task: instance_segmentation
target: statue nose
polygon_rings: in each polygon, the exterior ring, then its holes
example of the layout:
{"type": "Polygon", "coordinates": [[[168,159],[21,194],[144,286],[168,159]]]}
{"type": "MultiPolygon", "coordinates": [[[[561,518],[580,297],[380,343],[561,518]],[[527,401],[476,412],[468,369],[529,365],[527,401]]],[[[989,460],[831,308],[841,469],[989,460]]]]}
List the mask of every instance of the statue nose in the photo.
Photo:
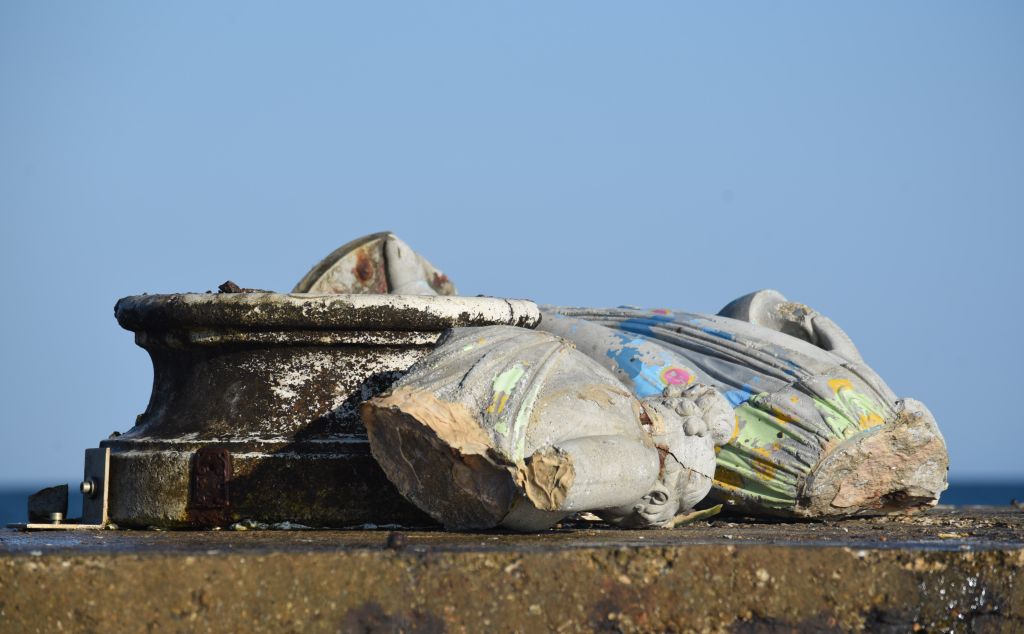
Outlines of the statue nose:
{"type": "Polygon", "coordinates": [[[691,416],[686,419],[683,425],[684,433],[688,436],[694,436],[703,437],[707,435],[708,429],[706,422],[701,417],[691,416]]]}

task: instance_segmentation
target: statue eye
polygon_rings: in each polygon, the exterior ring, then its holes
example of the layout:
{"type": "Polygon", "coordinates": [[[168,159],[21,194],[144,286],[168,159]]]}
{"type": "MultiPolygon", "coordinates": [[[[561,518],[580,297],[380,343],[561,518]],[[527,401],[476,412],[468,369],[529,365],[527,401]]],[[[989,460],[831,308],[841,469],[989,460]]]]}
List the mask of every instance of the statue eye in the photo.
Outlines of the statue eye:
{"type": "Polygon", "coordinates": [[[665,504],[668,500],[667,494],[663,491],[652,491],[649,495],[650,501],[654,504],[660,505],[665,504]]]}

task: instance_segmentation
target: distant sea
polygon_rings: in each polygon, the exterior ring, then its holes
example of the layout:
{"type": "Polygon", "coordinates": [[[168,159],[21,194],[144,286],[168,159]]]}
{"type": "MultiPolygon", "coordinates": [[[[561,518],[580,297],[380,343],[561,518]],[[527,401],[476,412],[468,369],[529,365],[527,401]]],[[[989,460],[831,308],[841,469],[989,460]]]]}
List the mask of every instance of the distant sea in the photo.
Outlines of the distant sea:
{"type": "MultiPolygon", "coordinates": [[[[1009,505],[1012,499],[1024,503],[1024,482],[972,481],[951,483],[947,491],[941,496],[941,503],[960,506],[967,505],[985,505],[1002,506],[1009,505]]],[[[27,497],[31,494],[47,485],[0,488],[0,527],[10,523],[25,522],[27,518],[27,497]]],[[[69,485],[69,517],[79,517],[81,509],[81,494],[74,488],[69,485]]]]}

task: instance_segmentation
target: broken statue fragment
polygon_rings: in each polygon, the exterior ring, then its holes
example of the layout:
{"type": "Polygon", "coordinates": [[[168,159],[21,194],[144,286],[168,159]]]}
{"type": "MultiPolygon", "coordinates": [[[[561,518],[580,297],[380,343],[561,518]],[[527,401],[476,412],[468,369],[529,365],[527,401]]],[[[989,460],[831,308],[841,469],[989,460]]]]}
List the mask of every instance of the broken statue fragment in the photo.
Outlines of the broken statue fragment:
{"type": "Polygon", "coordinates": [[[562,308],[543,309],[541,328],[576,342],[578,348],[610,370],[640,398],[671,385],[710,384],[734,407],[733,429],[719,451],[711,500],[748,514],[818,517],[881,513],[934,504],[946,486],[947,456],[944,442],[931,414],[919,401],[897,398],[888,387],[860,358],[836,326],[831,341],[844,341],[843,351],[829,350],[779,330],[729,317],[665,310],[562,308]]]}
{"type": "Polygon", "coordinates": [[[514,327],[453,328],[432,352],[411,367],[388,393],[365,402],[361,409],[374,456],[401,493],[448,528],[469,529],[500,527],[522,530],[544,529],[575,512],[592,511],[611,523],[626,527],[660,526],[693,507],[709,492],[715,468],[714,445],[729,438],[732,415],[728,402],[714,390],[700,386],[670,386],[662,393],[637,400],[613,375],[558,336],[514,327]]]}
{"type": "MultiPolygon", "coordinates": [[[[705,503],[724,502],[728,508],[748,514],[820,518],[907,511],[936,504],[946,485],[948,454],[935,420],[924,405],[912,399],[900,399],[864,361],[848,336],[831,320],[803,304],[789,301],[777,291],[767,290],[740,297],[715,315],[665,309],[544,307],[541,329],[565,338],[640,400],[697,385],[711,385],[733,408],[731,430],[718,447],[711,491],[705,503]]],[[[449,279],[393,234],[380,233],[351,243],[331,254],[309,273],[297,289],[330,290],[324,279],[356,279],[371,270],[375,286],[362,292],[455,293],[449,279]]],[[[361,292],[351,284],[344,287],[348,292],[361,292]]],[[[516,351],[506,350],[511,364],[516,351]]]]}

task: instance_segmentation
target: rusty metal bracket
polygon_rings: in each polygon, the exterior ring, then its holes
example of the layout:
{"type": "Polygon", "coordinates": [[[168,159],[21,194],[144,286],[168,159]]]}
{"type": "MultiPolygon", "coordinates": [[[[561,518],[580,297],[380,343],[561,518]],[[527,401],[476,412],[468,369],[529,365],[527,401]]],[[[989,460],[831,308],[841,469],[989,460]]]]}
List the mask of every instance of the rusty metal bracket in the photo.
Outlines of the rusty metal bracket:
{"type": "Polygon", "coordinates": [[[55,519],[50,523],[40,523],[36,522],[8,524],[9,528],[18,528],[24,530],[96,530],[105,528],[109,521],[109,491],[110,449],[106,448],[85,449],[84,474],[80,487],[83,497],[82,518],[65,520],[58,517],[62,513],[56,512],[51,514],[55,519]]]}
{"type": "Polygon", "coordinates": [[[188,507],[188,513],[194,523],[202,525],[214,525],[225,524],[230,521],[230,491],[229,486],[233,473],[232,457],[228,449],[221,447],[203,447],[194,454],[191,484],[191,495],[188,507]]]}
{"type": "Polygon", "coordinates": [[[83,495],[83,509],[81,521],[81,525],[96,525],[103,526],[107,524],[109,519],[109,488],[110,448],[86,449],[84,475],[80,488],[83,495]]]}

